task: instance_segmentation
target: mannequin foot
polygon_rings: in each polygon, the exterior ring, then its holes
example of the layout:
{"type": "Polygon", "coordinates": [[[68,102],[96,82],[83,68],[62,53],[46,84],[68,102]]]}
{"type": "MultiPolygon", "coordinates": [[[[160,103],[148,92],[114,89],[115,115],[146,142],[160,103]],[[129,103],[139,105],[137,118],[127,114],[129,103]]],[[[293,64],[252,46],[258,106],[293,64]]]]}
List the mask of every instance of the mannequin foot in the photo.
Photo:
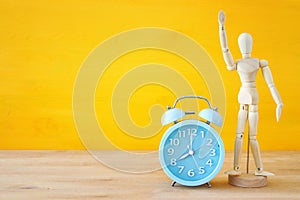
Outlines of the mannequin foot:
{"type": "Polygon", "coordinates": [[[274,176],[276,175],[272,173],[267,171],[259,170],[257,171],[255,171],[255,175],[258,176],[274,176]]]}
{"type": "Polygon", "coordinates": [[[231,175],[241,175],[241,172],[237,170],[227,170],[229,171],[225,171],[224,174],[231,175]]]}

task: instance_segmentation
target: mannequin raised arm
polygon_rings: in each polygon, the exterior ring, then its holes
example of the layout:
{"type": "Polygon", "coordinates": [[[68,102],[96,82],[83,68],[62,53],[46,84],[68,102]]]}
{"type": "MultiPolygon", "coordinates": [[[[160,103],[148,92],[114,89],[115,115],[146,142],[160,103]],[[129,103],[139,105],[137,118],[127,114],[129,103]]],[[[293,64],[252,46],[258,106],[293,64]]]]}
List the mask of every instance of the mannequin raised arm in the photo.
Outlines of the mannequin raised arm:
{"type": "Polygon", "coordinates": [[[228,47],[227,38],[224,23],[225,25],[225,13],[222,11],[220,11],[218,15],[219,26],[219,30],[220,42],[223,54],[224,59],[228,70],[236,70],[236,63],[235,63],[231,53],[228,47]]]}

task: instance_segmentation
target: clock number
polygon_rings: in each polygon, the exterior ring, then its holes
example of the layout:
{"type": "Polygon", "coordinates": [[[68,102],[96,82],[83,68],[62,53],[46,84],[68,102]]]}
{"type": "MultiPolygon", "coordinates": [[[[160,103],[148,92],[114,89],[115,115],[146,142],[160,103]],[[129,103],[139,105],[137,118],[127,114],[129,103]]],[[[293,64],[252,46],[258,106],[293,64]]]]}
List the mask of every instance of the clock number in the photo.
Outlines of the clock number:
{"type": "Polygon", "coordinates": [[[204,131],[200,131],[202,139],[203,137],[204,139],[205,133],[204,131]]]}
{"type": "Polygon", "coordinates": [[[213,164],[211,159],[209,159],[206,163],[206,165],[209,165],[211,167],[213,164]]]}
{"type": "Polygon", "coordinates": [[[168,150],[168,155],[170,156],[174,154],[174,149],[172,148],[168,148],[167,152],[168,150]]]}
{"type": "Polygon", "coordinates": [[[181,141],[177,138],[172,139],[171,137],[170,142],[170,144],[176,146],[178,146],[180,142],[181,141]]]}
{"type": "Polygon", "coordinates": [[[195,174],[194,170],[192,169],[190,170],[189,170],[187,174],[189,177],[193,177],[195,174]]]}
{"type": "Polygon", "coordinates": [[[204,167],[199,167],[199,174],[204,174],[205,172],[204,167]]]}
{"type": "Polygon", "coordinates": [[[197,134],[197,129],[196,128],[192,128],[191,130],[191,134],[196,136],[197,135],[196,132],[197,134]]]}
{"type": "Polygon", "coordinates": [[[209,156],[213,156],[212,157],[216,155],[216,150],[212,148],[211,150],[210,148],[210,152],[209,156]]]}
{"type": "Polygon", "coordinates": [[[208,143],[205,145],[209,146],[212,146],[212,141],[214,141],[210,138],[207,139],[208,143]]]}
{"type": "Polygon", "coordinates": [[[197,129],[195,128],[189,128],[187,129],[188,131],[188,135],[198,136],[197,135],[197,129]]]}
{"type": "Polygon", "coordinates": [[[185,131],[179,131],[181,130],[178,131],[179,137],[179,138],[184,137],[185,137],[186,133],[185,135],[185,131]]]}
{"type": "Polygon", "coordinates": [[[176,166],[177,162],[176,164],[176,159],[174,158],[173,157],[170,161],[170,165],[172,166],[176,166]]]}
{"type": "Polygon", "coordinates": [[[185,167],[186,166],[178,166],[179,170],[179,172],[177,173],[181,174],[185,167]]]}

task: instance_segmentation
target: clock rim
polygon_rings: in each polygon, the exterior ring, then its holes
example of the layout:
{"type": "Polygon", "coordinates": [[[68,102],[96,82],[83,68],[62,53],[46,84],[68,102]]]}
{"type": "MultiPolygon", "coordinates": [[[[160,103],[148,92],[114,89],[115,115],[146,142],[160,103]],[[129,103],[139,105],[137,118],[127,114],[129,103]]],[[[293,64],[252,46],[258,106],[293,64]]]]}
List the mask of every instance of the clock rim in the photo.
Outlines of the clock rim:
{"type": "Polygon", "coordinates": [[[214,128],[207,124],[199,120],[190,119],[188,120],[184,120],[175,124],[167,129],[161,140],[159,148],[159,158],[161,166],[164,172],[173,180],[180,184],[188,186],[195,186],[202,185],[212,180],[220,171],[223,165],[225,156],[225,151],[224,144],[220,136],[216,130],[214,128]],[[190,181],[184,180],[178,177],[171,172],[168,168],[164,160],[164,156],[163,151],[164,145],[167,139],[174,130],[181,126],[185,126],[186,125],[197,125],[201,126],[205,128],[213,134],[217,140],[217,141],[220,146],[220,156],[219,161],[216,166],[212,173],[211,173],[206,177],[202,179],[193,181],[190,181]]]}

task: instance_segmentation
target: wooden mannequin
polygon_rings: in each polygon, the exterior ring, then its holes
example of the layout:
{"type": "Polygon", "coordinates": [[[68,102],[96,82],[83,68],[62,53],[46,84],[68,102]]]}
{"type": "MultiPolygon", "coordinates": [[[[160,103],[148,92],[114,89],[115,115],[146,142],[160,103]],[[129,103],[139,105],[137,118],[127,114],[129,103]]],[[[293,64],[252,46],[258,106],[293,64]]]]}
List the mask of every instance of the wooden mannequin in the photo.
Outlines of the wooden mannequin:
{"type": "Polygon", "coordinates": [[[260,60],[256,58],[251,58],[252,46],[252,39],[251,35],[247,33],[243,33],[239,36],[238,41],[239,47],[242,54],[242,59],[240,59],[235,62],[228,48],[227,39],[224,25],[225,19],[225,15],[223,11],[220,11],[218,16],[219,24],[219,31],[220,41],[224,59],[228,70],[232,71],[237,69],[242,85],[239,92],[238,99],[240,105],[240,109],[238,113],[238,122],[236,132],[236,136],[234,152],[234,168],[224,173],[231,175],[240,175],[239,167],[243,143],[243,138],[246,122],[248,119],[249,133],[250,145],[255,162],[256,168],[255,175],[260,176],[269,176],[274,174],[263,170],[263,169],[259,146],[258,142],[256,138],[257,134],[258,112],[258,93],[256,87],[256,75],[259,69],[261,69],[264,78],[269,88],[274,100],[277,105],[276,112],[276,118],[278,122],[281,115],[283,103],[277,90],[274,84],[271,72],[268,66],[268,62],[265,60],[260,60]]]}

